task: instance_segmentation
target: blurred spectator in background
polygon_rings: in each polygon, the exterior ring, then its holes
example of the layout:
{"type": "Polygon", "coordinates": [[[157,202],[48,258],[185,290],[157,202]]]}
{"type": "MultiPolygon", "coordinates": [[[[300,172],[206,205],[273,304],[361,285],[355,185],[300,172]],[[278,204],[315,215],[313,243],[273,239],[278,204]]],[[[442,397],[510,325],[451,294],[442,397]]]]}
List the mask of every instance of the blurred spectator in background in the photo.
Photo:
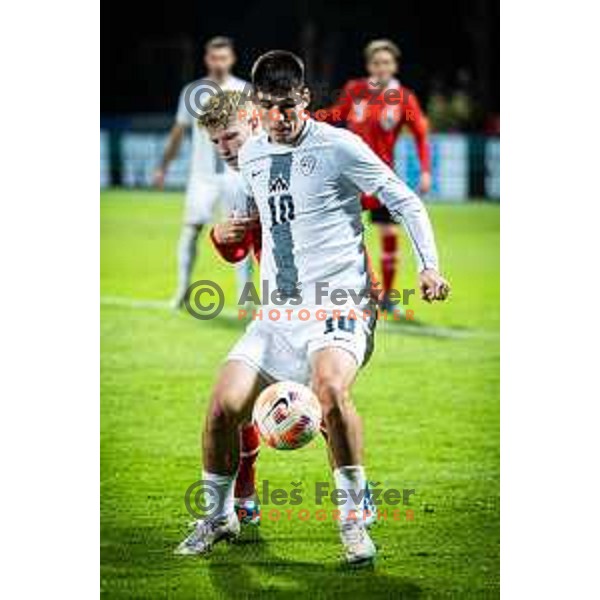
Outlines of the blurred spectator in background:
{"type": "Polygon", "coordinates": [[[455,82],[448,90],[444,85],[442,79],[437,76],[432,79],[429,98],[427,104],[427,111],[432,131],[440,132],[471,132],[479,130],[486,124],[486,130],[489,117],[485,117],[473,91],[472,78],[469,71],[465,68],[461,68],[457,72],[455,82]]]}
{"type": "Polygon", "coordinates": [[[434,77],[431,86],[431,92],[426,107],[431,130],[440,132],[449,131],[453,128],[453,123],[448,99],[444,89],[442,80],[438,77],[434,77]]]}
{"type": "Polygon", "coordinates": [[[455,130],[460,131],[468,131],[474,126],[475,111],[471,88],[471,78],[469,73],[465,68],[460,68],[457,73],[455,85],[449,104],[450,112],[455,130]]]}

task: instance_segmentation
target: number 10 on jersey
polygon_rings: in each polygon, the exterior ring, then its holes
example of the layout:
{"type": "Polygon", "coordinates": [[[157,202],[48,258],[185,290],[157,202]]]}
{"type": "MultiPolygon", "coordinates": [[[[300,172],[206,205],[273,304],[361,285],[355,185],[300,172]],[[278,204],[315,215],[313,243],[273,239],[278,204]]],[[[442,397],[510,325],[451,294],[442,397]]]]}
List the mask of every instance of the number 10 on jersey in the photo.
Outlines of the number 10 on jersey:
{"type": "Polygon", "coordinates": [[[287,223],[294,220],[295,216],[293,200],[291,195],[287,194],[283,194],[278,197],[273,196],[269,196],[268,201],[271,215],[272,227],[276,225],[287,223]]]}

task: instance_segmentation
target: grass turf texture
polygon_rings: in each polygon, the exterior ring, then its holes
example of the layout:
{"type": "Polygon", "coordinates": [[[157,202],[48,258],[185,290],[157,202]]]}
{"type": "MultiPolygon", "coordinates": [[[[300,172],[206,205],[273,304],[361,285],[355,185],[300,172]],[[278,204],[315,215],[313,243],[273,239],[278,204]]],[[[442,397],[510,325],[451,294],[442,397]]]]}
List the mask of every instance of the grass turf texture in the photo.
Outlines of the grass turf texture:
{"type": "MultiPolygon", "coordinates": [[[[243,331],[243,324],[224,317],[203,323],[184,313],[174,314],[157,301],[168,299],[175,286],[175,254],[181,215],[181,194],[106,191],[101,196],[102,241],[101,264],[102,315],[101,486],[101,588],[107,598],[245,598],[268,594],[268,598],[334,598],[346,593],[361,598],[497,597],[499,593],[499,206],[490,204],[434,205],[430,207],[445,273],[454,287],[448,304],[429,306],[418,300],[410,304],[427,329],[389,323],[378,326],[374,357],[355,383],[354,398],[365,424],[366,460],[369,478],[387,488],[415,488],[410,504],[415,520],[407,520],[402,506],[398,522],[393,520],[390,506],[387,519],[371,531],[380,551],[374,571],[350,572],[340,566],[340,547],[335,522],[288,520],[285,513],[277,523],[265,518],[253,544],[247,531],[241,544],[217,546],[209,558],[173,556],[173,550],[188,532],[184,492],[199,477],[199,430],[219,365],[243,331]]],[[[302,483],[304,501],[301,507],[315,513],[314,482],[331,480],[322,439],[301,450],[285,453],[263,447],[258,464],[258,479],[290,491],[292,481],[302,483]]],[[[196,277],[215,279],[224,287],[229,305],[234,305],[234,270],[216,257],[204,232],[200,244],[196,277]]],[[[416,286],[412,257],[407,255],[398,288],[416,286]]],[[[378,255],[373,228],[367,227],[367,240],[377,267],[378,255]]]]}

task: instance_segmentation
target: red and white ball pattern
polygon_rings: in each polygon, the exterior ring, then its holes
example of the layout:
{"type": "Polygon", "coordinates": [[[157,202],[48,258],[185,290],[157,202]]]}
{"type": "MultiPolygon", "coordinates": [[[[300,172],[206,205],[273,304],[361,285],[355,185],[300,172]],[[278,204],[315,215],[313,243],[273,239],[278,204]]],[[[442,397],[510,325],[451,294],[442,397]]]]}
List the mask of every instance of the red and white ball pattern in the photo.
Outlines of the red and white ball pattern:
{"type": "Polygon", "coordinates": [[[263,439],[267,445],[280,450],[293,450],[304,446],[309,442],[319,433],[322,414],[319,402],[314,393],[307,387],[291,381],[286,381],[271,385],[262,392],[256,401],[253,412],[253,421],[257,426],[263,439]]]}

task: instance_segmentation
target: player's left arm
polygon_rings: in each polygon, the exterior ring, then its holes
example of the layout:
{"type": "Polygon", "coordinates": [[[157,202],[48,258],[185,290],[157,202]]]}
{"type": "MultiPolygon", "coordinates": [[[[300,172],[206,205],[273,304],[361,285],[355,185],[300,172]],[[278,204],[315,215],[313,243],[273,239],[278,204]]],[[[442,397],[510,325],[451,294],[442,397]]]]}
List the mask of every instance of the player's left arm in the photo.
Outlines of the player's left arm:
{"type": "Polygon", "coordinates": [[[359,137],[349,132],[344,132],[337,146],[338,152],[337,160],[342,176],[346,177],[363,192],[371,195],[375,194],[388,209],[395,222],[403,224],[413,244],[419,272],[419,281],[422,297],[426,301],[444,300],[450,292],[450,285],[440,273],[437,248],[432,226],[425,206],[419,197],[403,182],[375,154],[359,137]]]}
{"type": "Polygon", "coordinates": [[[426,208],[422,201],[409,187],[390,171],[392,177],[387,177],[376,191],[377,198],[387,207],[395,222],[403,224],[412,242],[417,258],[419,273],[419,281],[422,298],[429,302],[437,300],[445,300],[450,291],[449,283],[440,273],[437,249],[433,229],[426,208]]]}
{"type": "Polygon", "coordinates": [[[405,109],[403,113],[405,122],[411,131],[414,138],[421,170],[419,189],[422,194],[426,194],[430,191],[432,182],[431,173],[431,161],[428,132],[429,130],[428,121],[414,93],[408,91],[407,96],[405,109]]]}

